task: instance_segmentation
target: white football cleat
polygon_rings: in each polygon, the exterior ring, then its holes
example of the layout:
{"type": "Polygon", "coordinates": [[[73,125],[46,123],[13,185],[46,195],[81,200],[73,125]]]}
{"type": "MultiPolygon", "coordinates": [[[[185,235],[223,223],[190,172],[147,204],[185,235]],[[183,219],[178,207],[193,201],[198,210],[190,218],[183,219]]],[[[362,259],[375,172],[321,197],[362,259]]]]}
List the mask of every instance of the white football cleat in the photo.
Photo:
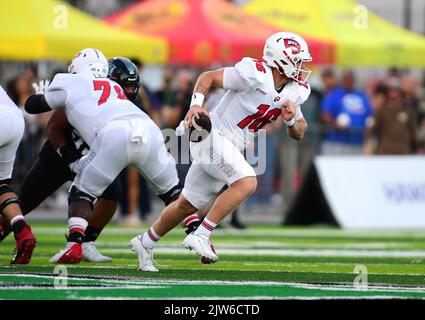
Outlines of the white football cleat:
{"type": "Polygon", "coordinates": [[[52,263],[72,264],[76,264],[81,262],[83,259],[82,247],[81,244],[74,242],[68,242],[65,248],[51,258],[49,262],[52,263]]]}
{"type": "Polygon", "coordinates": [[[138,258],[139,262],[140,270],[144,271],[153,272],[158,272],[158,270],[154,265],[153,255],[152,250],[147,248],[142,245],[142,241],[141,239],[142,235],[133,238],[130,242],[129,246],[132,251],[136,251],[138,258]]]}
{"type": "Polygon", "coordinates": [[[210,240],[207,236],[201,235],[196,235],[191,233],[184,239],[183,244],[184,247],[195,252],[200,256],[208,261],[209,260],[212,264],[220,259],[213,250],[212,244],[210,240]]]}
{"type": "Polygon", "coordinates": [[[82,246],[83,254],[83,260],[89,262],[111,262],[113,258],[102,255],[97,249],[94,242],[92,241],[90,242],[83,242],[82,246]]]}

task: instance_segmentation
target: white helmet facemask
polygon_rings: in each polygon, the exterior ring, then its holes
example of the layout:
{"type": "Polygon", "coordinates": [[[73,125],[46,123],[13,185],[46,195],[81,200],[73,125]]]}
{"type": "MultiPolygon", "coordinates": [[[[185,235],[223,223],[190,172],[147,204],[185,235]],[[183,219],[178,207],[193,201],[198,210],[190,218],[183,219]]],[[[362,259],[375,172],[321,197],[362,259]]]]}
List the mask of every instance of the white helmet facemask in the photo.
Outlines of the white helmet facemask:
{"type": "Polygon", "coordinates": [[[76,54],[68,68],[68,73],[86,73],[91,75],[96,78],[106,78],[108,73],[108,62],[106,58],[102,52],[96,49],[88,48],[82,50],[76,54]]]}
{"type": "Polygon", "coordinates": [[[310,58],[309,60],[302,59],[297,62],[296,61],[296,65],[295,69],[298,75],[297,80],[307,81],[310,76],[312,71],[310,69],[303,67],[304,62],[309,62],[313,59],[310,58]]]}

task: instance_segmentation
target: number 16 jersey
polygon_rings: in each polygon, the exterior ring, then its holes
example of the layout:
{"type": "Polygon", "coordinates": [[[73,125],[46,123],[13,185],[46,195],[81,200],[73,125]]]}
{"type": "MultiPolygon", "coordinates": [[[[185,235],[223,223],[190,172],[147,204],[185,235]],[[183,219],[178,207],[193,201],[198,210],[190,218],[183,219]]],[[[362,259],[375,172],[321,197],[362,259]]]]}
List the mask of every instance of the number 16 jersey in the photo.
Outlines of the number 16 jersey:
{"type": "Polygon", "coordinates": [[[280,92],[276,91],[271,68],[263,61],[250,58],[244,58],[234,66],[236,67],[224,68],[223,87],[227,90],[217,106],[211,113],[212,123],[215,128],[218,129],[241,151],[249,144],[253,141],[255,134],[267,124],[278,119],[281,114],[282,105],[287,100],[291,100],[296,106],[296,111],[295,120],[299,120],[303,117],[300,106],[306,101],[310,93],[310,87],[306,82],[292,80],[286,84],[280,92]]]}
{"type": "Polygon", "coordinates": [[[88,74],[57,74],[48,88],[45,97],[47,103],[51,109],[64,107],[69,122],[78,132],[86,143],[91,146],[97,132],[107,123],[112,120],[127,118],[133,116],[143,118],[150,118],[135,105],[127,99],[122,89],[117,83],[110,79],[106,78],[95,78],[88,74]]]}

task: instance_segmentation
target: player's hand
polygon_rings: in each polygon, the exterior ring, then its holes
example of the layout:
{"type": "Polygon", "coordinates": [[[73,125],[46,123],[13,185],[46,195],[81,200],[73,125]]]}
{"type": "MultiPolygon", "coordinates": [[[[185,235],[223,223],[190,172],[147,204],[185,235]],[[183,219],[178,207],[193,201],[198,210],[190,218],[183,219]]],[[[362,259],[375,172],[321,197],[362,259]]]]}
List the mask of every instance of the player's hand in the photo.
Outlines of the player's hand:
{"type": "Polygon", "coordinates": [[[192,106],[186,115],[186,116],[184,120],[184,124],[186,128],[191,128],[192,124],[192,119],[194,116],[197,120],[199,118],[199,114],[202,113],[206,114],[209,118],[209,114],[207,110],[199,106],[192,106]]]}
{"type": "Polygon", "coordinates": [[[73,175],[77,175],[79,170],[79,160],[77,160],[74,162],[69,164],[68,166],[72,174],[73,175]]]}
{"type": "Polygon", "coordinates": [[[296,108],[294,103],[292,101],[288,100],[286,100],[283,104],[281,112],[282,112],[282,116],[285,121],[288,122],[292,120],[295,116],[296,112],[296,108]]]}
{"type": "Polygon", "coordinates": [[[72,143],[70,144],[66,144],[60,147],[57,151],[63,160],[66,165],[70,168],[71,172],[77,173],[78,165],[78,163],[82,155],[81,150],[78,150],[75,145],[72,143]]]}
{"type": "Polygon", "coordinates": [[[40,80],[37,84],[37,82],[32,83],[32,87],[34,88],[35,92],[35,94],[44,94],[46,93],[49,86],[50,82],[49,80],[40,80]]]}

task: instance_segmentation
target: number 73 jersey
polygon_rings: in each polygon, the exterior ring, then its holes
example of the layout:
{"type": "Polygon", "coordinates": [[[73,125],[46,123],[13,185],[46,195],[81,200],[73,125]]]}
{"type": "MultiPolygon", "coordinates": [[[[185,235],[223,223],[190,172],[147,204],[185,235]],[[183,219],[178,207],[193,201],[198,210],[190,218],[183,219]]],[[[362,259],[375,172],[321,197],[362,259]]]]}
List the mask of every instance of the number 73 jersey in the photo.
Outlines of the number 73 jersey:
{"type": "Polygon", "coordinates": [[[310,87],[306,82],[292,80],[286,84],[280,92],[276,91],[271,68],[263,61],[250,58],[244,58],[233,67],[224,69],[223,86],[226,92],[216,107],[211,113],[212,122],[215,129],[219,129],[241,152],[251,142],[257,132],[271,122],[276,120],[280,117],[283,104],[286,100],[291,100],[296,106],[296,111],[295,120],[299,120],[303,117],[300,106],[306,101],[310,93],[310,87]]]}
{"type": "Polygon", "coordinates": [[[96,78],[87,74],[57,74],[48,88],[44,98],[51,109],[64,107],[69,122],[78,132],[86,143],[91,146],[97,132],[109,121],[126,117],[135,116],[139,118],[149,118],[139,108],[127,99],[121,87],[115,82],[107,78],[96,78]]]}

